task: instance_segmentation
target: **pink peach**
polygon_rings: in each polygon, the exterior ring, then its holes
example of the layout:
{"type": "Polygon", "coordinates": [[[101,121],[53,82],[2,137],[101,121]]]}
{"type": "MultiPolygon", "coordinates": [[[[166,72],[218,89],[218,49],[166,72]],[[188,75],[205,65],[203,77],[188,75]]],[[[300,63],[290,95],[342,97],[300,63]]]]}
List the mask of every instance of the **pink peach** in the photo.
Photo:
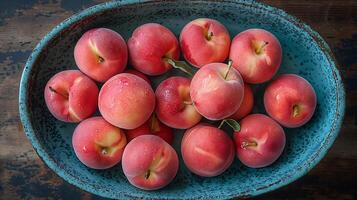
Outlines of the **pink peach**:
{"type": "Polygon", "coordinates": [[[233,161],[235,154],[234,149],[234,145],[232,139],[223,131],[217,128],[207,124],[199,124],[194,127],[186,131],[182,140],[181,147],[181,151],[184,162],[190,171],[198,175],[205,177],[211,177],[216,176],[224,172],[230,166],[233,161]]]}
{"type": "Polygon", "coordinates": [[[72,141],[73,147],[76,155],[81,162],[87,166],[94,169],[106,169],[112,167],[120,162],[126,143],[126,138],[124,133],[118,128],[112,125],[107,122],[101,117],[95,117],[84,120],[80,123],[76,128],[73,134],[72,141]]]}
{"type": "Polygon", "coordinates": [[[230,38],[229,33],[223,24],[213,19],[204,18],[200,18],[192,21],[185,25],[181,32],[180,37],[180,44],[182,52],[185,58],[190,64],[195,66],[199,68],[207,64],[215,62],[224,62],[228,56],[229,52],[230,44],[230,38]]]}
{"type": "Polygon", "coordinates": [[[155,95],[150,85],[143,79],[135,75],[127,73],[121,73],[109,79],[102,87],[99,94],[98,103],[99,109],[104,119],[105,119],[110,123],[118,127],[125,129],[133,129],[138,127],[145,123],[150,117],[155,107],[155,95]]]}
{"type": "Polygon", "coordinates": [[[157,136],[153,135],[143,135],[133,139],[126,147],[123,154],[122,165],[123,171],[125,175],[131,184],[141,189],[148,190],[155,190],[164,187],[172,181],[176,175],[178,170],[179,162],[177,154],[173,148],[161,138],[157,136]]]}
{"type": "Polygon", "coordinates": [[[167,59],[171,59],[175,60],[179,59],[180,52],[179,51],[179,45],[177,40],[174,34],[167,28],[159,24],[153,23],[149,23],[140,26],[135,29],[131,37],[128,41],[129,53],[130,57],[130,61],[134,68],[148,75],[152,76],[157,75],[161,75],[173,67],[167,62],[167,59]]]}
{"type": "Polygon", "coordinates": [[[236,146],[237,156],[241,162],[245,165],[249,167],[255,168],[259,168],[267,166],[271,164],[277,160],[282,153],[285,146],[285,135],[284,131],[280,125],[268,116],[261,114],[252,114],[247,116],[240,121],[240,131],[234,133],[234,139],[236,146]]]}
{"type": "Polygon", "coordinates": [[[96,28],[88,31],[84,33],[82,37],[78,41],[74,50],[74,55],[75,61],[80,70],[87,75],[93,79],[99,82],[104,82],[113,76],[125,70],[128,58],[128,53],[127,46],[124,40],[121,35],[114,31],[106,28],[96,28]]]}
{"type": "Polygon", "coordinates": [[[309,82],[303,78],[297,75],[291,74],[285,74],[280,76],[269,85],[266,89],[264,95],[264,102],[265,108],[268,114],[274,119],[284,126],[292,128],[301,126],[308,122],[312,117],[316,108],[317,100],[315,92],[313,88],[309,82]]]}
{"type": "Polygon", "coordinates": [[[213,120],[218,120],[223,119],[230,116],[236,112],[240,106],[243,99],[244,89],[244,84],[239,72],[223,63],[211,63],[204,66],[197,71],[193,78],[191,82],[190,89],[190,95],[196,109],[201,115],[208,119],[213,120]]]}
{"type": "Polygon", "coordinates": [[[157,98],[156,114],[160,121],[168,126],[173,128],[184,129],[192,127],[196,124],[201,120],[201,116],[196,110],[192,103],[190,96],[190,80],[187,78],[176,76],[167,79],[160,83],[156,90],[156,100],[157,98]]]}
{"type": "Polygon", "coordinates": [[[277,38],[271,33],[265,30],[261,29],[249,29],[238,34],[232,41],[229,58],[233,61],[233,66],[239,71],[243,78],[245,82],[254,84],[261,83],[265,82],[269,80],[275,75],[279,68],[281,63],[282,57],[282,51],[281,46],[277,38]]]}
{"type": "Polygon", "coordinates": [[[49,110],[53,116],[59,120],[66,122],[78,122],[93,115],[97,108],[97,102],[99,90],[95,83],[89,78],[79,71],[77,70],[67,70],[58,73],[53,76],[47,83],[44,90],[44,95],[46,104],[49,110]]]}

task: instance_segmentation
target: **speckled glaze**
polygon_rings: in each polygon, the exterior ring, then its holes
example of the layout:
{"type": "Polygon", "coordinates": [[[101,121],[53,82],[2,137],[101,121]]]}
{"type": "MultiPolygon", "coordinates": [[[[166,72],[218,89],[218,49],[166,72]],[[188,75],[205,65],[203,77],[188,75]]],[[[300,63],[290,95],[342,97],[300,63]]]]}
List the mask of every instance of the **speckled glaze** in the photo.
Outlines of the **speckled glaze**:
{"type": "MultiPolygon", "coordinates": [[[[20,84],[19,101],[20,116],[27,136],[42,159],[54,172],[67,181],[82,189],[101,196],[120,199],[129,199],[135,197],[141,197],[155,199],[226,199],[236,197],[247,197],[257,195],[274,190],[295,180],[305,174],[321,160],[333,143],[339,131],[344,114],[345,98],[344,90],[339,73],[336,68],[336,62],[328,46],[319,35],[306,25],[282,11],[256,2],[239,0],[234,1],[227,0],[223,1],[156,1],[152,2],[132,1],[118,1],[97,5],[69,18],[60,24],[44,37],[33,51],[26,64],[20,84]],[[229,30],[231,37],[248,28],[264,28],[275,34],[282,44],[283,52],[283,58],[282,65],[278,73],[296,73],[307,79],[313,86],[317,93],[318,103],[316,112],[311,121],[302,127],[295,129],[285,129],[287,136],[287,143],[283,154],[278,161],[268,167],[260,169],[252,169],[245,167],[236,159],[231,167],[222,175],[212,178],[201,178],[189,172],[180,159],[180,168],[177,176],[172,183],[162,189],[150,192],[137,189],[129,184],[122,171],[120,164],[108,170],[103,171],[93,170],[86,167],[76,158],[71,145],[71,137],[76,124],[70,124],[61,122],[52,117],[45,105],[43,94],[44,86],[51,76],[62,70],[76,68],[73,56],[73,51],[75,43],[86,30],[96,27],[106,27],[116,30],[127,40],[135,28],[143,23],[152,22],[160,23],[168,27],[178,36],[180,31],[187,22],[198,17],[208,17],[216,19],[225,24],[229,30]]],[[[262,95],[266,84],[254,86],[256,104],[254,108],[255,113],[265,113],[262,101],[262,95]]],[[[162,79],[175,74],[180,74],[174,70],[153,80],[155,88],[162,79]]],[[[177,131],[175,137],[175,147],[178,151],[182,132],[177,131]]]]}

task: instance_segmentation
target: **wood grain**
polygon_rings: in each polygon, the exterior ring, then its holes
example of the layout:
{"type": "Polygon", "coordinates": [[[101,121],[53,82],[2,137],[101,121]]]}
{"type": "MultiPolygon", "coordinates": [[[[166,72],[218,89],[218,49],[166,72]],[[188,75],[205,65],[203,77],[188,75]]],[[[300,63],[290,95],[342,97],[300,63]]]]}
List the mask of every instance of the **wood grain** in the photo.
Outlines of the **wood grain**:
{"type": "MultiPolygon", "coordinates": [[[[31,51],[42,37],[58,23],[80,10],[103,1],[83,0],[79,1],[63,0],[13,0],[11,1],[0,1],[0,178],[0,199],[101,199],[101,198],[83,191],[65,182],[50,170],[39,158],[24,134],[19,120],[18,107],[18,86],[24,64],[31,51]]],[[[345,120],[339,136],[326,157],[311,171],[304,177],[289,185],[270,193],[258,197],[255,199],[357,199],[357,49],[357,0],[317,0],[311,1],[263,0],[264,3],[280,8],[293,15],[310,25],[325,38],[335,55],[340,65],[339,69],[343,78],[347,95],[345,120]]]]}

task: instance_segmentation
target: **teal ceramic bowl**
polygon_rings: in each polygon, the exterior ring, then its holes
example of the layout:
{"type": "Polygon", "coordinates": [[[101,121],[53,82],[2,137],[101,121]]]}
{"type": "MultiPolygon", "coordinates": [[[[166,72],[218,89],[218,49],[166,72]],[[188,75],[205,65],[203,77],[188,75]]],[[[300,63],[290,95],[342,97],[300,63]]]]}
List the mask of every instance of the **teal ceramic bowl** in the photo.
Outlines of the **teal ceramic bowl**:
{"type": "MultiPolygon", "coordinates": [[[[21,80],[19,98],[19,106],[21,119],[27,136],[40,157],[51,169],[66,181],[86,191],[105,197],[121,199],[131,199],[135,197],[159,199],[222,199],[253,196],[277,189],[297,179],[305,174],[321,160],[333,143],[339,131],[344,114],[345,98],[343,85],[332,54],[328,46],[319,35],[309,27],[283,11],[256,2],[239,0],[212,1],[156,1],[144,2],[138,1],[118,1],[97,5],[79,13],[61,23],[45,36],[33,51],[26,64],[21,80]],[[201,178],[189,172],[181,160],[179,172],[174,180],[165,188],[155,191],[144,191],[131,186],[124,175],[120,164],[108,170],[101,171],[90,169],[81,164],[74,154],[71,143],[71,137],[76,124],[63,123],[53,118],[46,107],[43,96],[44,87],[49,78],[61,70],[76,68],[73,56],[73,50],[76,42],[86,30],[96,27],[105,27],[113,29],[120,33],[127,40],[134,29],[139,25],[150,22],[160,23],[168,27],[178,36],[181,30],[186,23],[198,17],[207,17],[216,19],[222,22],[229,30],[231,37],[248,28],[263,28],[275,34],[282,44],[283,52],[283,61],[278,74],[287,73],[293,73],[301,75],[311,83],[317,93],[318,102],[316,111],[311,121],[299,128],[293,129],[285,129],[287,137],[286,147],[281,157],[271,166],[259,169],[253,169],[245,167],[236,159],[230,168],[220,176],[212,178],[201,178]]],[[[265,113],[262,103],[262,95],[266,84],[254,86],[256,104],[254,109],[254,113],[265,113]]],[[[177,73],[173,70],[167,74],[153,79],[154,89],[162,79],[177,73]]],[[[175,147],[179,154],[179,144],[183,132],[175,131],[175,147]]]]}

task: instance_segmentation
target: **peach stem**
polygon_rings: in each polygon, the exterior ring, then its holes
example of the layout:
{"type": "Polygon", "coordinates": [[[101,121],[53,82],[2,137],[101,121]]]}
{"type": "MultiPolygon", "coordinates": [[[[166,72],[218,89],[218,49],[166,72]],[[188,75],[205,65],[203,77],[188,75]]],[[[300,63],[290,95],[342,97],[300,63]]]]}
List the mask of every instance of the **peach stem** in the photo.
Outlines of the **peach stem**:
{"type": "Polygon", "coordinates": [[[264,44],[259,47],[257,47],[259,48],[255,50],[256,54],[260,54],[262,50],[268,43],[269,42],[264,42],[264,44]]]}
{"type": "Polygon", "coordinates": [[[66,99],[68,99],[68,95],[66,94],[61,93],[57,91],[53,88],[50,86],[49,87],[50,91],[55,93],[61,96],[66,99]]]}
{"type": "Polygon", "coordinates": [[[148,179],[150,177],[150,173],[151,173],[149,169],[145,174],[145,179],[148,179]]]}
{"type": "Polygon", "coordinates": [[[101,152],[104,156],[105,155],[109,153],[108,152],[106,148],[103,148],[101,152]]]}
{"type": "Polygon", "coordinates": [[[207,40],[210,41],[212,39],[213,33],[214,32],[207,32],[206,36],[205,34],[207,40]]]}
{"type": "Polygon", "coordinates": [[[247,142],[243,141],[241,145],[241,147],[245,149],[246,147],[253,146],[257,146],[257,143],[253,141],[254,142],[247,142]]]}
{"type": "Polygon", "coordinates": [[[104,62],[104,58],[98,55],[98,63],[100,63],[104,62]]]}
{"type": "Polygon", "coordinates": [[[225,81],[226,80],[230,70],[232,67],[233,62],[234,61],[230,60],[228,62],[228,67],[224,77],[225,81]]]}
{"type": "Polygon", "coordinates": [[[298,116],[299,114],[299,106],[298,105],[294,105],[293,108],[293,116],[294,118],[298,116]]]}

